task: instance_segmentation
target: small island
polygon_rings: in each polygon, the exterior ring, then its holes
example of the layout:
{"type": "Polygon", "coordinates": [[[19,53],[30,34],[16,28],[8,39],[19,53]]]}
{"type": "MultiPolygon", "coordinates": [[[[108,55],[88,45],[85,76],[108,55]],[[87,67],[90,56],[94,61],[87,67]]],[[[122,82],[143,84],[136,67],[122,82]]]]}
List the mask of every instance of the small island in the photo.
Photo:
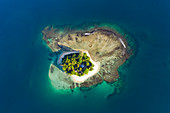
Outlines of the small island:
{"type": "Polygon", "coordinates": [[[73,89],[77,87],[84,88],[88,88],[95,85],[99,84],[105,81],[108,83],[112,83],[118,80],[119,76],[117,69],[131,56],[131,49],[128,44],[127,40],[125,39],[126,35],[120,33],[116,30],[110,27],[106,26],[102,26],[91,26],[86,29],[72,29],[68,27],[63,29],[52,26],[48,26],[42,31],[43,35],[43,39],[51,50],[55,54],[49,69],[49,77],[51,81],[52,86],[57,90],[62,89],[73,89]]]}

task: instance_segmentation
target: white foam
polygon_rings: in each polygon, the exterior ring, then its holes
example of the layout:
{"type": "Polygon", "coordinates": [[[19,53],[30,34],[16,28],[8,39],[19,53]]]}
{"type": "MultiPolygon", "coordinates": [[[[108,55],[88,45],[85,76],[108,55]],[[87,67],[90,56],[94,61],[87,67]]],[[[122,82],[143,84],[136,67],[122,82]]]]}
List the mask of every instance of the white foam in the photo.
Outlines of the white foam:
{"type": "Polygon", "coordinates": [[[126,47],[126,46],[122,40],[123,39],[119,38],[120,41],[124,47],[125,49],[126,47]]]}

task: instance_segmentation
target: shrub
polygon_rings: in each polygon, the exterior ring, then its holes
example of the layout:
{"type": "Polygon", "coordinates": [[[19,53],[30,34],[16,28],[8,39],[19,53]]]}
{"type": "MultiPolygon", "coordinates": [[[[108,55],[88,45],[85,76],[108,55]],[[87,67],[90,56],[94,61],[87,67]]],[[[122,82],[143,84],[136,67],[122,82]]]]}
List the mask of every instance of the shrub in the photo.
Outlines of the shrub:
{"type": "Polygon", "coordinates": [[[86,66],[89,66],[90,65],[88,61],[86,61],[86,66]]]}
{"type": "Polygon", "coordinates": [[[88,74],[89,70],[86,68],[84,72],[84,74],[88,74]]]}
{"type": "Polygon", "coordinates": [[[89,70],[92,71],[93,69],[93,67],[90,67],[89,70]]]}

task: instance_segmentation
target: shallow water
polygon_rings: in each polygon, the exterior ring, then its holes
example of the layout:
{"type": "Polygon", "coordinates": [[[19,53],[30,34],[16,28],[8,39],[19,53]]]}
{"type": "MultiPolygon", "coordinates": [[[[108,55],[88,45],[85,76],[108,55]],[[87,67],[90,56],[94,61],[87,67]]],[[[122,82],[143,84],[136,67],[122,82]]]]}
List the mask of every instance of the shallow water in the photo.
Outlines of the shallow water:
{"type": "Polygon", "coordinates": [[[0,3],[0,48],[1,52],[0,79],[0,113],[21,113],[40,112],[44,113],[67,112],[74,112],[78,111],[87,112],[96,112],[135,113],[166,113],[170,112],[170,81],[170,54],[169,50],[170,38],[169,28],[170,30],[170,2],[167,0],[137,0],[122,0],[118,1],[108,0],[95,0],[91,1],[75,0],[70,1],[68,0],[59,1],[47,0],[36,1],[31,0],[27,1],[15,0],[1,0],[0,3]],[[106,94],[111,93],[112,88],[100,85],[89,91],[79,92],[78,91],[68,95],[61,94],[55,91],[51,85],[48,76],[48,70],[51,62],[48,60],[49,56],[49,50],[43,43],[40,38],[40,32],[46,25],[53,24],[65,24],[86,22],[91,21],[111,22],[118,25],[127,30],[130,34],[134,36],[137,41],[137,54],[131,59],[130,64],[121,70],[121,76],[125,76],[126,82],[126,86],[125,90],[121,95],[113,96],[108,99],[105,98],[106,94]]]}

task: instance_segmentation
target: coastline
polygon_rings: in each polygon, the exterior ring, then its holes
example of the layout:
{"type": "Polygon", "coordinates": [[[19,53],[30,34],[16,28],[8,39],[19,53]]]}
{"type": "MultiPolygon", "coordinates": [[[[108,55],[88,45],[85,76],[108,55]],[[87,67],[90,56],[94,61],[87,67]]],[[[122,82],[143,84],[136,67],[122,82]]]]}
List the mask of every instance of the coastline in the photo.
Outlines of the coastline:
{"type": "Polygon", "coordinates": [[[72,76],[69,75],[75,84],[76,83],[82,83],[89,78],[93,76],[97,73],[99,72],[100,68],[100,62],[97,62],[93,61],[91,57],[90,56],[90,55],[87,50],[77,49],[75,51],[67,52],[62,53],[58,59],[57,64],[60,65],[63,57],[66,55],[73,53],[78,53],[78,51],[83,51],[81,52],[88,54],[86,55],[90,57],[90,60],[94,65],[93,69],[94,67],[93,71],[89,71],[89,72],[86,76],[86,73],[84,76],[80,76],[80,77],[76,75],[70,75],[72,76]]]}
{"type": "MultiPolygon", "coordinates": [[[[75,31],[69,30],[67,32],[67,28],[61,35],[59,29],[52,27],[51,29],[50,27],[46,28],[41,32],[45,35],[43,35],[43,39],[46,40],[48,46],[55,52],[62,50],[63,52],[59,54],[56,60],[57,65],[53,65],[58,67],[55,68],[61,69],[59,71],[63,73],[58,73],[58,75],[59,76],[53,75],[57,77],[52,77],[50,78],[51,80],[56,82],[55,85],[57,84],[60,86],[63,81],[64,83],[62,87],[65,87],[64,84],[66,84],[67,88],[65,89],[74,89],[77,87],[90,87],[97,84],[101,83],[105,81],[108,83],[112,83],[118,80],[119,76],[118,69],[130,56],[129,51],[130,49],[126,39],[125,40],[126,34],[121,34],[115,29],[105,26],[98,27],[95,27],[91,29],[85,30],[79,30],[75,31]],[[77,52],[82,51],[87,53],[87,54],[90,58],[90,60],[95,66],[94,70],[86,75],[82,76],[73,75],[69,75],[63,71],[61,66],[60,65],[62,59],[65,55],[77,52]],[[48,41],[51,40],[50,42],[48,41]]],[[[48,74],[52,74],[48,76],[50,76],[53,74],[52,72],[48,74]]],[[[51,67],[50,70],[54,70],[51,67]]]]}
{"type": "MultiPolygon", "coordinates": [[[[89,51],[83,50],[83,52],[86,52],[87,56],[89,56],[90,58],[90,60],[94,65],[93,69],[94,67],[93,71],[88,71],[90,72],[86,75],[80,77],[76,75],[71,75],[72,80],[76,83],[82,83],[89,78],[93,76],[97,73],[99,72],[100,68],[100,62],[94,62],[91,57],[90,56],[91,55],[87,52],[89,51]]],[[[81,51],[82,51],[82,50],[81,49],[81,51]]]]}
{"type": "Polygon", "coordinates": [[[69,52],[65,52],[61,54],[57,61],[57,64],[60,65],[62,60],[63,57],[64,59],[64,56],[72,53],[80,53],[77,51],[71,51],[69,52]]]}

